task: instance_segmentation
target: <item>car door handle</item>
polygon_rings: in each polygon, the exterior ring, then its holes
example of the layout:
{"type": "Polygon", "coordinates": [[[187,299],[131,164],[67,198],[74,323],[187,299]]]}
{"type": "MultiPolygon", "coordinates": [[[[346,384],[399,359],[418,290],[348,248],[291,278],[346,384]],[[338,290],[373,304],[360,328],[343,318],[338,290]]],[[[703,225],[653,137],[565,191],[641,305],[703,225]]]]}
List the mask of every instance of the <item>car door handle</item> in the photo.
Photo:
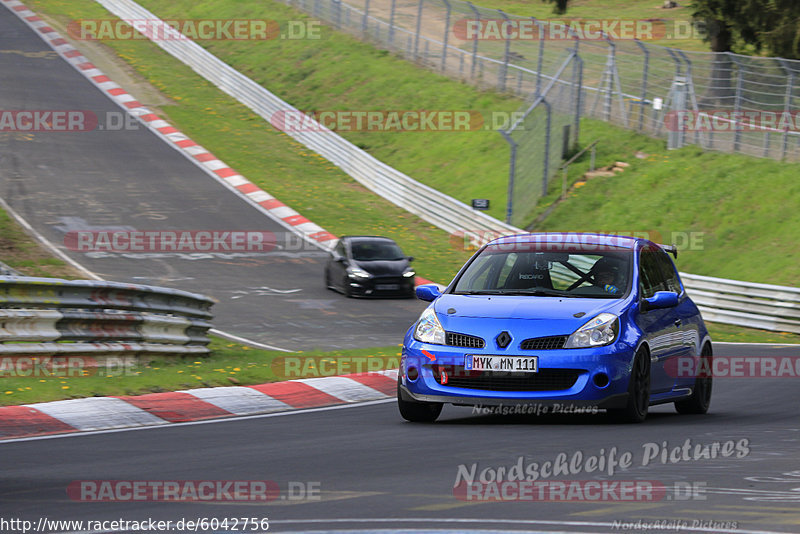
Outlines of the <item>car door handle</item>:
{"type": "Polygon", "coordinates": [[[680,327],[682,323],[682,320],[679,318],[674,321],[674,325],[677,327],[680,327]]]}

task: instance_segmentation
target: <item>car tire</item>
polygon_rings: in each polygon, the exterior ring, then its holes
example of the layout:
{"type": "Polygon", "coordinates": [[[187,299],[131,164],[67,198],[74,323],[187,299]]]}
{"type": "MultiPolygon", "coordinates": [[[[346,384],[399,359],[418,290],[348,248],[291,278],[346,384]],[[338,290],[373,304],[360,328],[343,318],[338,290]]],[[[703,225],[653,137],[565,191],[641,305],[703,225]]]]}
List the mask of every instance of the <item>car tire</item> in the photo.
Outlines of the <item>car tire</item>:
{"type": "Polygon", "coordinates": [[[436,403],[409,401],[403,399],[400,390],[400,381],[398,378],[397,391],[397,399],[399,412],[403,418],[410,422],[423,423],[431,423],[435,421],[441,413],[443,405],[442,403],[436,403]]]}
{"type": "Polygon", "coordinates": [[[649,407],[651,377],[650,374],[650,358],[647,349],[640,349],[636,354],[632,365],[630,378],[629,382],[627,404],[624,408],[616,410],[609,410],[608,413],[614,421],[628,423],[641,423],[646,419],[649,407]]]}
{"type": "Polygon", "coordinates": [[[328,290],[332,290],[334,289],[331,284],[329,271],[326,268],[325,273],[325,285],[328,290]]]}
{"type": "Polygon", "coordinates": [[[345,276],[342,286],[342,292],[346,297],[351,298],[353,295],[352,289],[349,284],[349,280],[347,276],[345,276]]]}
{"type": "MultiPolygon", "coordinates": [[[[709,376],[707,377],[696,377],[692,395],[688,398],[674,403],[677,412],[681,414],[706,414],[710,405],[713,382],[713,377],[709,376]]],[[[701,364],[700,369],[712,369],[711,365],[713,357],[711,345],[707,343],[703,348],[700,355],[701,360],[708,360],[707,364],[701,364]]]]}

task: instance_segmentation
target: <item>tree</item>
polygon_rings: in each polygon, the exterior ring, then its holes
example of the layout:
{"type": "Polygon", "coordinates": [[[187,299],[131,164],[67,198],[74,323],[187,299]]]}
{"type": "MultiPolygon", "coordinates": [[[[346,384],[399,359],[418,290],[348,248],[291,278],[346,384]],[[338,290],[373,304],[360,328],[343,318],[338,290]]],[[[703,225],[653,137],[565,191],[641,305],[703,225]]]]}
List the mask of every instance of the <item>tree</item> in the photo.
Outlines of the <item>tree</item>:
{"type": "Polygon", "coordinates": [[[567,12],[567,8],[568,0],[543,0],[541,1],[554,4],[554,8],[553,11],[555,14],[562,15],[567,12]]]}
{"type": "Polygon", "coordinates": [[[710,43],[712,52],[727,52],[749,44],[758,52],[764,51],[770,55],[800,60],[800,3],[795,0],[693,0],[693,18],[704,25],[706,30],[705,40],[710,43]]]}

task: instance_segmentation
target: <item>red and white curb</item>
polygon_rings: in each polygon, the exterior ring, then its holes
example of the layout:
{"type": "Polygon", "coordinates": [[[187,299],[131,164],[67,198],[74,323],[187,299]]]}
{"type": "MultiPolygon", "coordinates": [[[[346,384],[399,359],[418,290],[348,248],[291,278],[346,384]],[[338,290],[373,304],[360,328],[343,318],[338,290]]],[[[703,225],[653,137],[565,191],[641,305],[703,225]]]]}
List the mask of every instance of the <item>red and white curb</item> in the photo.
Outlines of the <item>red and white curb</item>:
{"type": "Polygon", "coordinates": [[[134,97],[107,76],[35,13],[18,0],[0,0],[3,4],[31,28],[57,53],[123,109],[136,118],[149,129],[201,168],[212,177],[243,198],[258,209],[287,228],[299,234],[305,239],[328,250],[335,245],[337,237],[303,216],[254,184],[186,135],[144,106],[134,97]]]}
{"type": "Polygon", "coordinates": [[[248,386],[205,388],[132,396],[83,398],[17,406],[0,407],[0,440],[86,431],[97,431],[158,425],[239,416],[244,416],[385,399],[395,396],[398,370],[374,372],[328,377],[304,379],[248,386]]]}

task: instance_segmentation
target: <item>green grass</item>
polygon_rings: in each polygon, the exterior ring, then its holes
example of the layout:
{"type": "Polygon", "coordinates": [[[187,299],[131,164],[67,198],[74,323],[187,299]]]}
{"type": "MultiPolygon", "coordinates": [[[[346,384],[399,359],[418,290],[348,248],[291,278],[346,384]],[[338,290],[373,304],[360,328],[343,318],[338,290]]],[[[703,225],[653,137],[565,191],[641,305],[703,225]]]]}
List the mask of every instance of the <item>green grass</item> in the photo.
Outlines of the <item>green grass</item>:
{"type": "MultiPolygon", "coordinates": [[[[745,157],[703,152],[692,147],[669,153],[662,142],[596,121],[584,120],[581,145],[599,138],[597,165],[623,160],[632,166],[618,177],[592,180],[557,207],[539,229],[612,232],[655,231],[663,236],[702,235],[702,250],[683,250],[677,264],[682,271],[779,284],[794,284],[799,274],[793,257],[800,240],[796,207],[800,202],[800,185],[793,178],[798,165],[745,157]],[[649,155],[641,161],[633,155],[639,150],[649,155]]],[[[416,266],[420,275],[446,283],[468,255],[465,250],[450,243],[447,235],[368,192],[320,157],[279,132],[150,43],[141,41],[110,41],[112,50],[176,104],[161,107],[169,120],[262,187],[334,233],[378,233],[391,236],[418,259],[416,266]]],[[[514,110],[518,102],[431,73],[342,34],[327,31],[321,41],[213,42],[210,49],[297,107],[307,110],[340,109],[471,109],[485,112],[514,110]]],[[[349,138],[385,162],[438,189],[465,200],[474,197],[492,198],[496,216],[504,204],[508,151],[497,132],[479,131],[467,133],[443,132],[368,133],[348,134],[349,138]]],[[[251,16],[281,20],[301,18],[296,12],[276,3],[248,0],[199,5],[183,0],[169,4],[144,2],[162,16],[236,18],[251,16]]],[[[73,19],[110,17],[99,5],[75,0],[35,0],[33,6],[63,24],[73,19]]],[[[586,157],[571,168],[571,181],[589,165],[586,157]]],[[[537,209],[543,210],[558,193],[552,193],[537,209]]],[[[555,179],[552,191],[561,190],[555,179]]]]}
{"type": "Polygon", "coordinates": [[[706,324],[712,339],[715,342],[765,343],[788,343],[795,344],[800,343],[800,336],[791,333],[766,331],[755,329],[739,327],[732,325],[706,322],[706,324]]]}
{"type": "MultiPolygon", "coordinates": [[[[599,138],[598,166],[622,159],[632,166],[617,178],[590,182],[555,210],[540,230],[657,231],[663,236],[703,234],[702,250],[689,250],[679,258],[679,267],[686,272],[782,284],[796,283],[800,268],[792,259],[800,241],[797,212],[791,206],[800,204],[800,184],[792,178],[798,165],[733,155],[706,153],[691,147],[673,153],[666,150],[663,142],[597,121],[584,120],[581,145],[599,138]],[[633,157],[638,149],[651,155],[643,161],[633,157]]],[[[322,159],[272,127],[146,41],[107,41],[114,51],[180,106],[162,106],[172,122],[265,189],[335,234],[371,232],[390,235],[420,261],[416,265],[422,276],[446,283],[465,258],[466,252],[449,244],[447,235],[373,195],[322,159]]],[[[325,31],[321,40],[217,41],[205,44],[215,53],[297,107],[304,110],[431,109],[511,111],[519,102],[441,77],[338,32],[325,31]]],[[[344,135],[380,159],[430,186],[462,200],[490,198],[493,216],[502,216],[505,203],[508,149],[496,131],[465,132],[351,132],[344,135]]],[[[164,4],[149,0],[143,3],[162,17],[205,18],[245,18],[258,13],[260,17],[283,21],[300,15],[281,4],[260,0],[198,4],[184,0],[164,4]]],[[[34,3],[64,23],[71,19],[108,17],[100,7],[75,0],[39,0],[34,3]]]]}
{"type": "MultiPolygon", "coordinates": [[[[398,367],[399,347],[388,347],[324,352],[318,351],[287,353],[255,349],[212,337],[212,354],[207,357],[188,357],[160,359],[128,369],[86,369],[84,374],[69,376],[63,371],[53,377],[12,377],[12,372],[0,366],[0,406],[96,396],[134,395],[205,387],[259,384],[297,378],[308,378],[398,367]]],[[[0,357],[0,365],[5,358],[0,357]]]]}
{"type": "Polygon", "coordinates": [[[20,227],[5,210],[0,209],[0,260],[16,270],[30,276],[52,277],[72,279],[80,277],[79,273],[63,261],[54,257],[20,227]]]}
{"type": "MultiPolygon", "coordinates": [[[[613,177],[592,179],[572,193],[566,202],[560,203],[536,229],[550,231],[580,231],[646,232],[679,245],[694,241],[694,246],[683,246],[677,262],[680,270],[691,273],[780,285],[796,285],[800,275],[797,251],[800,246],[800,184],[797,179],[798,164],[704,151],[692,146],[673,151],[665,150],[663,142],[597,121],[585,120],[582,124],[581,137],[586,141],[599,139],[597,158],[598,166],[619,160],[631,163],[629,168],[613,177]],[[636,152],[648,154],[643,160],[635,156],[636,152]]],[[[561,192],[560,180],[554,180],[552,192],[542,203],[541,210],[561,192]]],[[[573,170],[571,181],[589,166],[586,156],[573,170]]]]}

